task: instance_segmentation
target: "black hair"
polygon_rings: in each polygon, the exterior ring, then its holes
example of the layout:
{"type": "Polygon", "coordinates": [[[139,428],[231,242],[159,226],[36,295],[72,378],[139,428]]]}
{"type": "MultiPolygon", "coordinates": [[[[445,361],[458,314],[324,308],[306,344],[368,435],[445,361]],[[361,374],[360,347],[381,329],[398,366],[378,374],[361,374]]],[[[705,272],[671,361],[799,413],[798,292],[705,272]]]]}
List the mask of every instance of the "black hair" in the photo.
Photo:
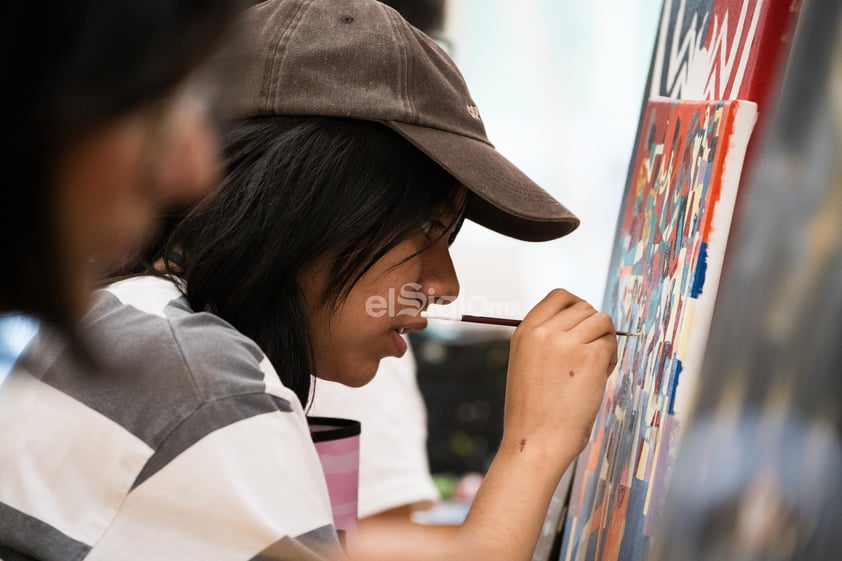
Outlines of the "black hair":
{"type": "Polygon", "coordinates": [[[274,116],[247,119],[230,128],[224,140],[227,174],[216,190],[187,214],[166,240],[162,254],[171,271],[186,280],[186,296],[193,309],[214,312],[260,345],[284,382],[306,405],[313,366],[307,311],[299,282],[302,271],[322,257],[334,260],[321,304],[332,312],[360,278],[386,252],[418,231],[431,219],[455,205],[458,185],[454,178],[407,141],[382,124],[343,118],[274,116]]]}
{"type": "Polygon", "coordinates": [[[235,16],[239,4],[231,0],[66,0],[39,2],[12,2],[6,12],[2,47],[7,109],[4,113],[3,168],[6,175],[0,194],[0,243],[3,249],[3,272],[0,278],[0,313],[12,310],[33,314],[68,332],[76,319],[70,297],[70,269],[59,246],[55,200],[55,165],[66,147],[101,124],[166,97],[211,54],[235,16]]]}

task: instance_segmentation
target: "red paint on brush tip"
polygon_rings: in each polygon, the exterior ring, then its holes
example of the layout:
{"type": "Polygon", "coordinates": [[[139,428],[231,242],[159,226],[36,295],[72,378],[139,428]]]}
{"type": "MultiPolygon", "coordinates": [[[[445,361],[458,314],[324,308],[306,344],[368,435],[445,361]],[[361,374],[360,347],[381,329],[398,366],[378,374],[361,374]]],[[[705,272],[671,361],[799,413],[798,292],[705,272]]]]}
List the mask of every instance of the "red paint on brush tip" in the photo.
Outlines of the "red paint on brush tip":
{"type": "Polygon", "coordinates": [[[526,439],[521,439],[520,442],[520,451],[521,453],[524,449],[526,444],[526,439]]]}

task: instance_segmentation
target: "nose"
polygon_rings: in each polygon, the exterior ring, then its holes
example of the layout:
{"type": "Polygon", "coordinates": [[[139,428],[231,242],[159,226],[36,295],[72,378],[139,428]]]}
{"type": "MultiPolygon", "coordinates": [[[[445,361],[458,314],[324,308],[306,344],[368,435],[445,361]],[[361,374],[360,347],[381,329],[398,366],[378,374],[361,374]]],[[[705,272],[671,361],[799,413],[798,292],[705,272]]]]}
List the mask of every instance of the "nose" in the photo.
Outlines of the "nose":
{"type": "Polygon", "coordinates": [[[165,149],[159,150],[160,158],[156,183],[159,200],[164,203],[191,203],[201,198],[214,183],[219,180],[219,151],[216,131],[211,123],[204,102],[188,100],[178,105],[177,111],[173,114],[165,149]]]}
{"type": "Polygon", "coordinates": [[[431,303],[442,305],[450,304],[458,297],[460,286],[452,260],[446,238],[442,239],[422,253],[423,258],[422,286],[431,303]]]}

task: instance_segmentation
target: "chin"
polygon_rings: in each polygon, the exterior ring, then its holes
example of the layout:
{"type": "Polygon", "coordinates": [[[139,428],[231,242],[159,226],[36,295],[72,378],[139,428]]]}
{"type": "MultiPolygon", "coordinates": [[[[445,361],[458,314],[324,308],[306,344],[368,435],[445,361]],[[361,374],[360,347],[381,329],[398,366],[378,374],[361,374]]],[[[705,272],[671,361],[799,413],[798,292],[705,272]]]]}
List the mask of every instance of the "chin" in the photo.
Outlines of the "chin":
{"type": "Polygon", "coordinates": [[[345,385],[349,387],[362,387],[372,381],[376,374],[379,367],[379,360],[375,364],[357,368],[352,371],[346,371],[335,370],[334,375],[326,376],[319,375],[318,377],[345,385]]]}
{"type": "Polygon", "coordinates": [[[374,378],[376,374],[376,368],[375,370],[365,375],[360,375],[358,374],[352,378],[345,380],[340,381],[345,385],[351,387],[361,387],[366,385],[371,382],[374,378]]]}

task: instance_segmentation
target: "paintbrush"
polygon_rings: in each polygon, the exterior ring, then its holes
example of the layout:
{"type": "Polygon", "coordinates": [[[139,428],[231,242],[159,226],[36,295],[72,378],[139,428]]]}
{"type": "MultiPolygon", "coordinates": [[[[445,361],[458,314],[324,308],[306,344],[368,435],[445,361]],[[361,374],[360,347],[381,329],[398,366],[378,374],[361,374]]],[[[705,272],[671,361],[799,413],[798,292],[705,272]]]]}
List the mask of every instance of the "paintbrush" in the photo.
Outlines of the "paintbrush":
{"type": "MultiPolygon", "coordinates": [[[[523,321],[516,319],[491,317],[460,314],[445,314],[427,311],[423,311],[419,314],[422,318],[465,322],[474,323],[506,326],[517,327],[523,321]]],[[[639,331],[635,332],[621,331],[617,330],[616,333],[617,336],[631,337],[640,335],[639,331]]]]}

